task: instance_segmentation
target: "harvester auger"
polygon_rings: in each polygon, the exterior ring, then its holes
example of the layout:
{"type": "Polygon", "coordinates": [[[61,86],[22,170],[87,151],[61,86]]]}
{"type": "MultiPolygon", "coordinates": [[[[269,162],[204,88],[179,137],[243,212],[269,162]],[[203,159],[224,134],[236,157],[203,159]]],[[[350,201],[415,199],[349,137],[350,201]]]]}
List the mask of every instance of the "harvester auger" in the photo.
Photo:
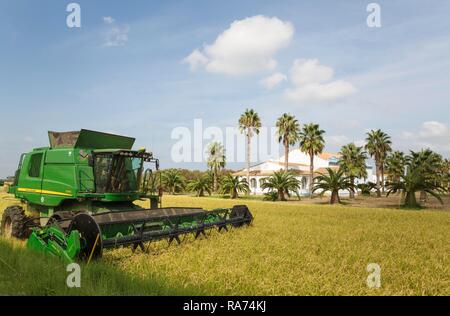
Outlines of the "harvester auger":
{"type": "Polygon", "coordinates": [[[217,209],[209,211],[200,208],[182,207],[161,207],[162,190],[155,185],[153,169],[159,170],[159,161],[143,149],[136,151],[131,149],[136,139],[127,137],[86,130],[73,132],[49,132],[50,147],[37,148],[29,153],[22,154],[13,184],[7,190],[21,201],[21,205],[7,207],[2,215],[1,230],[2,235],[24,239],[28,238],[27,247],[59,257],[67,262],[71,262],[79,258],[89,260],[101,257],[104,248],[131,246],[134,251],[138,246],[144,251],[144,243],[164,239],[180,243],[180,236],[187,234],[194,234],[196,238],[202,235],[206,236],[205,231],[216,227],[219,231],[251,224],[253,216],[245,205],[237,205],[232,208],[217,209]],[[149,208],[142,208],[132,202],[144,199],[149,199],[149,208]],[[25,210],[29,213],[38,215],[31,217],[26,215],[25,210]]]}

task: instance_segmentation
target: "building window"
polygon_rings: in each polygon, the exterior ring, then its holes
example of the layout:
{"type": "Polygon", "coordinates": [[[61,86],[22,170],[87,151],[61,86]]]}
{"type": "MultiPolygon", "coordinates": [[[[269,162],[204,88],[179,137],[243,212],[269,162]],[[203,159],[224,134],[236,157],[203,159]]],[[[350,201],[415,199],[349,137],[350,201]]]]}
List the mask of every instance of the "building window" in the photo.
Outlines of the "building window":
{"type": "Polygon", "coordinates": [[[307,183],[307,179],[306,177],[302,177],[301,182],[301,186],[303,190],[306,189],[307,183]]]}
{"type": "Polygon", "coordinates": [[[257,187],[257,183],[255,178],[251,178],[250,181],[251,188],[255,188],[257,187]]]}
{"type": "Polygon", "coordinates": [[[37,153],[39,154],[33,154],[30,159],[30,162],[28,175],[31,177],[40,177],[40,173],[42,158],[43,154],[41,153],[37,153]]]}

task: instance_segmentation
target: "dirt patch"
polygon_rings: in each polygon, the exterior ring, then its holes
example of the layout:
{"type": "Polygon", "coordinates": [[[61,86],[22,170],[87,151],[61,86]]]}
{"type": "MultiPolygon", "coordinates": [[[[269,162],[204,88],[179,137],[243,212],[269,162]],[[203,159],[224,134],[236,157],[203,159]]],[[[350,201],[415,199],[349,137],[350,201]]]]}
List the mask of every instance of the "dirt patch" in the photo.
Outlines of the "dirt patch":
{"type": "MultiPolygon", "coordinates": [[[[356,196],[355,199],[350,199],[347,197],[341,197],[341,202],[348,206],[363,207],[386,208],[400,208],[402,205],[402,200],[401,195],[392,195],[388,197],[384,196],[379,198],[372,196],[369,197],[365,196],[356,196]]],[[[450,211],[450,197],[446,196],[442,197],[443,203],[445,204],[442,204],[436,199],[430,196],[429,195],[428,202],[422,203],[422,207],[428,209],[436,209],[441,210],[450,211]]],[[[315,197],[311,199],[307,197],[303,197],[301,201],[292,200],[291,202],[303,204],[329,204],[329,196],[324,196],[322,197],[315,197]]],[[[419,202],[419,194],[417,194],[417,198],[419,202]]]]}

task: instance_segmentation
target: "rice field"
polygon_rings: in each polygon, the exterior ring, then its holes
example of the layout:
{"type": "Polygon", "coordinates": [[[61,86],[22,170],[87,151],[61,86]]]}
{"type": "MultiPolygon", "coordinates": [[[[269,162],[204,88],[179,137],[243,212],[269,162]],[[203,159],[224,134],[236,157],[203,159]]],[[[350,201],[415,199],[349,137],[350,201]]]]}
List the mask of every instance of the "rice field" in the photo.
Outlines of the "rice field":
{"type": "MultiPolygon", "coordinates": [[[[8,288],[0,286],[0,294],[39,294],[41,290],[46,294],[101,294],[124,295],[132,294],[153,295],[327,295],[450,295],[450,212],[423,210],[419,211],[403,210],[254,201],[239,201],[181,196],[164,196],[163,206],[194,206],[209,209],[245,203],[256,217],[252,226],[221,233],[211,232],[207,239],[194,240],[187,237],[182,245],[169,246],[165,241],[149,244],[148,253],[138,251],[134,254],[127,248],[106,251],[102,260],[87,267],[83,265],[81,289],[68,289],[64,286],[65,270],[59,262],[30,253],[15,243],[13,249],[9,242],[1,241],[0,246],[0,258],[15,269],[24,284],[32,283],[32,291],[25,286],[20,287],[10,280],[8,288]],[[369,263],[378,263],[381,268],[381,288],[369,288],[366,283],[369,273],[366,269],[369,263]],[[40,270],[35,266],[46,267],[55,273],[54,282],[43,277],[34,277],[40,270]],[[34,260],[18,260],[31,256],[34,260]]],[[[9,279],[7,270],[0,261],[0,285],[9,279]]],[[[1,209],[9,202],[0,199],[1,209]]]]}

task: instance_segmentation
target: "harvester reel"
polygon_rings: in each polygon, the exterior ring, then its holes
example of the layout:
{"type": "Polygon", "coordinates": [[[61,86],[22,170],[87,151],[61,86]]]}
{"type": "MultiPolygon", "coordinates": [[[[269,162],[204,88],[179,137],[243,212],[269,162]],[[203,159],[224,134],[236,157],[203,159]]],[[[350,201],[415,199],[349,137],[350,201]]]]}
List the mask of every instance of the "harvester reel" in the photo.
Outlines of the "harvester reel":
{"type": "Polygon", "coordinates": [[[101,257],[103,248],[102,241],[101,231],[97,223],[92,216],[86,213],[78,213],[72,220],[68,230],[70,232],[74,230],[78,231],[80,235],[81,246],[81,250],[79,256],[82,260],[97,259],[101,257]]]}

